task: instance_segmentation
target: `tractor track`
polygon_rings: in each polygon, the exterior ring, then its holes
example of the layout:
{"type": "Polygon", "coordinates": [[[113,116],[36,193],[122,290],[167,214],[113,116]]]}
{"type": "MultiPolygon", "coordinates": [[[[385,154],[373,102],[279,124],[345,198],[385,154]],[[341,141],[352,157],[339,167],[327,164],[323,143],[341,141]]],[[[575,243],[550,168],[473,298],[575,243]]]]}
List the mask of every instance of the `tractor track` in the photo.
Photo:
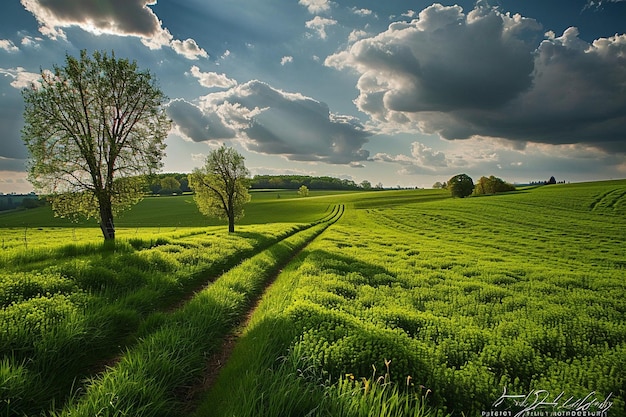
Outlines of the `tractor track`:
{"type": "Polygon", "coordinates": [[[186,405],[183,414],[187,415],[192,413],[197,406],[202,394],[209,391],[213,386],[219,377],[221,370],[225,367],[233,352],[238,341],[251,319],[259,305],[264,295],[273,284],[284,268],[290,263],[329,227],[336,222],[343,216],[345,209],[345,205],[338,205],[327,220],[322,220],[327,222],[327,226],[304,245],[293,252],[289,258],[279,265],[276,271],[267,280],[261,292],[252,300],[249,309],[242,315],[242,319],[234,329],[226,335],[219,349],[207,359],[205,370],[198,384],[193,386],[189,387],[181,398],[186,405]]]}

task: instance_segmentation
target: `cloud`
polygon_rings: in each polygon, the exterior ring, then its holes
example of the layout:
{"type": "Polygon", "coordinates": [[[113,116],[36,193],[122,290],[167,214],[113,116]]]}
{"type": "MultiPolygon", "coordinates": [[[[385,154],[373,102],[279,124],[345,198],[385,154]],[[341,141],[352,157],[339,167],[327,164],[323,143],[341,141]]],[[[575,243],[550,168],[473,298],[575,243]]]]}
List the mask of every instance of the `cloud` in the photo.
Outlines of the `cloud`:
{"type": "Polygon", "coordinates": [[[292,63],[294,59],[293,58],[292,56],[283,56],[281,60],[281,66],[283,66],[287,64],[288,63],[292,63]]]}
{"type": "Polygon", "coordinates": [[[208,57],[208,53],[198,46],[194,39],[187,39],[184,41],[174,40],[171,42],[171,46],[174,51],[190,60],[196,60],[201,57],[206,58],[208,57]]]}
{"type": "Polygon", "coordinates": [[[40,43],[43,39],[40,37],[24,36],[21,41],[21,45],[25,47],[29,47],[38,48],[40,47],[40,43]]]}
{"type": "Polygon", "coordinates": [[[625,2],[626,0],[588,0],[587,3],[583,9],[584,10],[593,8],[598,9],[602,8],[605,4],[625,2]]]}
{"type": "Polygon", "coordinates": [[[367,16],[372,16],[377,17],[376,12],[375,14],[372,10],[363,8],[352,7],[350,10],[356,15],[364,17],[367,16]]]}
{"type": "Polygon", "coordinates": [[[216,87],[223,88],[229,88],[237,85],[237,81],[229,78],[224,74],[220,74],[213,72],[209,72],[205,73],[200,71],[199,67],[193,65],[190,70],[192,76],[196,78],[201,85],[208,88],[212,88],[216,87]]]}
{"type": "Polygon", "coordinates": [[[317,16],[311,20],[306,22],[306,27],[315,31],[321,39],[327,39],[326,27],[331,26],[337,24],[336,20],[325,18],[319,17],[321,16],[317,16]]]}
{"type": "Polygon", "coordinates": [[[362,30],[358,30],[354,29],[349,35],[348,40],[351,43],[353,43],[360,39],[364,38],[368,36],[367,32],[362,30]]]}
{"type": "Polygon", "coordinates": [[[502,14],[498,10],[478,5],[466,15],[459,6],[446,7],[435,4],[420,12],[417,18],[409,22],[393,22],[387,30],[375,36],[359,40],[346,49],[329,56],[325,61],[326,66],[356,71],[359,76],[357,87],[360,93],[354,103],[382,128],[435,133],[446,139],[465,139],[477,136],[508,139],[515,141],[559,144],[583,143],[609,151],[626,152],[626,96],[623,92],[626,84],[626,34],[599,39],[590,44],[580,39],[576,28],[568,28],[560,38],[549,32],[543,37],[541,25],[534,20],[517,15],[502,14]]]}
{"type": "Polygon", "coordinates": [[[174,123],[180,135],[195,142],[200,142],[218,139],[231,139],[236,137],[236,131],[225,124],[219,113],[209,112],[205,112],[197,106],[183,99],[176,99],[169,103],[166,109],[168,115],[174,123]]]}
{"type": "Polygon", "coordinates": [[[298,4],[305,6],[312,15],[317,13],[329,11],[331,7],[331,2],[328,0],[299,0],[298,4]]]}
{"type": "Polygon", "coordinates": [[[370,160],[392,163],[397,163],[403,167],[400,173],[404,175],[432,173],[436,172],[441,168],[446,168],[451,165],[451,161],[447,159],[445,154],[439,151],[436,151],[422,143],[418,142],[413,142],[411,146],[411,156],[401,154],[397,155],[390,155],[386,153],[379,153],[373,156],[370,160]]]}
{"type": "Polygon", "coordinates": [[[206,141],[237,138],[251,151],[264,154],[281,155],[290,160],[324,162],[332,164],[345,164],[367,160],[369,152],[361,148],[367,142],[370,135],[355,117],[331,113],[327,105],[300,94],[284,92],[259,81],[254,80],[222,92],[211,93],[201,98],[198,107],[183,100],[175,100],[168,107],[168,113],[181,132],[194,141],[206,141]]]}
{"type": "Polygon", "coordinates": [[[7,52],[18,52],[19,48],[10,40],[8,40],[0,39],[0,49],[4,50],[7,52]]]}
{"type": "Polygon", "coordinates": [[[23,7],[37,19],[40,32],[53,40],[62,39],[68,39],[64,29],[71,27],[78,27],[86,31],[97,35],[106,34],[139,37],[146,46],[152,49],[159,49],[164,46],[170,46],[173,50],[189,59],[196,59],[209,55],[191,39],[182,41],[174,39],[168,29],[162,27],[162,23],[149,6],[156,4],[156,0],[102,0],[97,2],[78,0],[20,0],[23,7]]]}
{"type": "Polygon", "coordinates": [[[32,73],[27,71],[21,67],[11,68],[7,69],[3,68],[0,68],[0,75],[4,75],[9,77],[13,79],[10,84],[13,88],[20,90],[28,87],[37,82],[41,79],[41,75],[38,73],[32,73]]]}

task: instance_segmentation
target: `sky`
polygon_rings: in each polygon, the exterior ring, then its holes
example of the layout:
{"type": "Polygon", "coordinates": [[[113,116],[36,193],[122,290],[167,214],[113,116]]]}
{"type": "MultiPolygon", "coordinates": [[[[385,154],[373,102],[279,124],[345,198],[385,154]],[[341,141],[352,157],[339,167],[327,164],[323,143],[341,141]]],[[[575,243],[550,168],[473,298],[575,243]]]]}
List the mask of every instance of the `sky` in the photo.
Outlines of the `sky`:
{"type": "Polygon", "coordinates": [[[27,150],[21,139],[24,107],[21,90],[39,78],[40,71],[64,64],[66,54],[78,56],[81,50],[114,51],[117,57],[136,60],[140,68],[150,70],[168,99],[164,106],[174,125],[168,137],[163,172],[187,172],[202,165],[207,153],[225,143],[243,154],[250,174],[288,174],[330,176],[392,187],[429,187],[462,172],[474,177],[494,175],[514,184],[555,178],[559,181],[572,182],[626,178],[626,0],[508,0],[431,2],[398,0],[4,0],[0,17],[0,193],[32,191],[26,177],[27,150]]]}

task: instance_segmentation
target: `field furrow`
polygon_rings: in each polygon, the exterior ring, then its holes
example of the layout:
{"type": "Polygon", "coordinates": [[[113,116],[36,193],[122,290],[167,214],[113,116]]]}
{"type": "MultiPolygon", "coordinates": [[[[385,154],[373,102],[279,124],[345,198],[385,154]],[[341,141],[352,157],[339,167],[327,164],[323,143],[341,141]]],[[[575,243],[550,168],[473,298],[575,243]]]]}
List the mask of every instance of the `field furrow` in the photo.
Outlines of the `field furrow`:
{"type": "Polygon", "coordinates": [[[338,206],[326,220],[284,239],[226,272],[211,285],[195,295],[189,302],[171,314],[165,314],[153,319],[152,331],[135,346],[127,351],[116,365],[92,380],[83,395],[75,397],[58,415],[65,416],[119,415],[152,416],[183,415],[192,394],[198,389],[192,387],[201,383],[207,360],[222,350],[225,336],[245,317],[255,300],[280,269],[303,248],[343,215],[343,206],[338,206]]]}
{"type": "MultiPolygon", "coordinates": [[[[162,312],[171,310],[209,282],[246,259],[310,226],[302,224],[276,224],[269,226],[245,226],[232,236],[217,228],[179,229],[156,234],[133,234],[131,238],[119,238],[114,248],[104,248],[101,243],[44,245],[30,249],[18,248],[3,251],[0,260],[2,279],[0,283],[1,326],[0,338],[2,398],[0,405],[6,415],[35,414],[59,404],[74,390],[80,389],[84,378],[115,362],[118,355],[150,331],[152,324],[162,312]]],[[[325,218],[333,215],[330,210],[325,218]]]]}

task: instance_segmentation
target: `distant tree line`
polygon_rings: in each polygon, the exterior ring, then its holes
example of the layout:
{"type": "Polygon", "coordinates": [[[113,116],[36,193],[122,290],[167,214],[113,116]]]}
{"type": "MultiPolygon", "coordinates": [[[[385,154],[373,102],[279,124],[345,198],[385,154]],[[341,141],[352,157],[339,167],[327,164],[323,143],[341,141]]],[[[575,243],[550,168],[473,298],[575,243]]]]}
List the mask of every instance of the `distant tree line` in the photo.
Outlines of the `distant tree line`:
{"type": "Polygon", "coordinates": [[[37,195],[31,194],[9,194],[5,195],[0,195],[0,211],[4,211],[9,210],[20,208],[25,208],[27,209],[39,207],[45,205],[47,201],[39,199],[37,195]]]}
{"type": "Polygon", "coordinates": [[[189,185],[188,174],[184,173],[163,173],[153,175],[148,178],[148,183],[149,193],[160,195],[170,195],[188,193],[192,191],[189,185]]]}
{"type": "Polygon", "coordinates": [[[353,180],[340,179],[326,176],[322,177],[318,177],[299,175],[280,175],[276,176],[268,175],[255,175],[251,181],[251,189],[286,189],[299,190],[301,186],[305,186],[310,190],[350,190],[371,189],[371,184],[367,181],[363,181],[359,186],[353,180]]]}
{"type": "Polygon", "coordinates": [[[551,176],[549,180],[545,181],[532,181],[528,184],[531,185],[546,185],[559,184],[563,184],[565,183],[564,179],[563,181],[559,181],[557,182],[554,176],[551,176]]]}

